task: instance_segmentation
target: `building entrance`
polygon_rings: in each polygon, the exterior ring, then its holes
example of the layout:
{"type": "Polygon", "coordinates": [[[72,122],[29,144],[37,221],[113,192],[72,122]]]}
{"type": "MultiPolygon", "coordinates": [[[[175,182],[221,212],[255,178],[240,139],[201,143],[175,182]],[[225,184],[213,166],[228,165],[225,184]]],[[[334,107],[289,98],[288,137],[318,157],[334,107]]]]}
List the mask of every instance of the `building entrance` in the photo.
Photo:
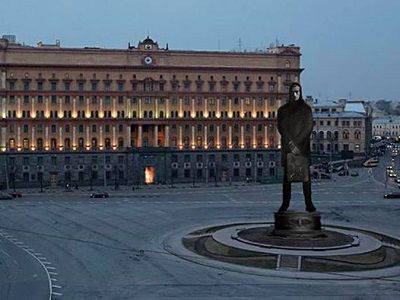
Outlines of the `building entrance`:
{"type": "Polygon", "coordinates": [[[154,183],[155,171],[155,167],[153,166],[148,166],[150,167],[145,167],[145,182],[146,184],[150,184],[154,183]]]}

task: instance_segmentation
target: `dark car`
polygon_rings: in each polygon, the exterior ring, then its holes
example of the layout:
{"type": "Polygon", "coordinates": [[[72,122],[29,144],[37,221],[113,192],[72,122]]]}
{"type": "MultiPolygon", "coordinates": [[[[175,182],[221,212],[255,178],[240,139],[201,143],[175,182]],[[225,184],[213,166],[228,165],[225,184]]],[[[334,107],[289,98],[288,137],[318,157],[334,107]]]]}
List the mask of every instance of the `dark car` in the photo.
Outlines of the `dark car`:
{"type": "Polygon", "coordinates": [[[90,198],[108,198],[109,196],[110,195],[106,192],[95,192],[90,194],[90,198]]]}
{"type": "Polygon", "coordinates": [[[20,192],[11,192],[10,195],[11,196],[14,198],[21,198],[22,197],[22,193],[20,192]]]}
{"type": "Polygon", "coordinates": [[[341,176],[345,176],[349,175],[349,172],[347,170],[343,170],[339,172],[338,175],[341,176]]]}
{"type": "Polygon", "coordinates": [[[400,192],[391,192],[386,194],[385,193],[384,198],[400,198],[400,192]]]}
{"type": "Polygon", "coordinates": [[[11,200],[12,198],[12,196],[3,192],[0,192],[0,200],[11,200]]]}

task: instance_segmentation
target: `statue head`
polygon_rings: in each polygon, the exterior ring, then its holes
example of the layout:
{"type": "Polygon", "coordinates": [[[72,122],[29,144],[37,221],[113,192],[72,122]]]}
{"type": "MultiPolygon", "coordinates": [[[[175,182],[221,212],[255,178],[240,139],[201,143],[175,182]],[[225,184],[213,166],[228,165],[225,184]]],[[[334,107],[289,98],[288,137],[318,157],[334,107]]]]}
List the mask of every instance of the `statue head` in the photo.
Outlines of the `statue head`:
{"type": "Polygon", "coordinates": [[[296,82],[294,83],[292,83],[289,88],[289,102],[295,102],[301,100],[303,100],[302,95],[302,89],[300,84],[296,82]]]}

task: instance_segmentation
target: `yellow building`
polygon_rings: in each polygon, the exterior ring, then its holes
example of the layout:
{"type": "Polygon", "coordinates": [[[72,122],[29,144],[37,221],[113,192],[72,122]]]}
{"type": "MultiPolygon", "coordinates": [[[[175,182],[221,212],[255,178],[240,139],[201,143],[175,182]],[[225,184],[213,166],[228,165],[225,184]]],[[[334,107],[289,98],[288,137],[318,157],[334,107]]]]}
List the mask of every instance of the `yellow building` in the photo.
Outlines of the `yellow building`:
{"type": "Polygon", "coordinates": [[[7,178],[18,185],[36,185],[42,180],[53,183],[76,182],[96,184],[110,184],[115,181],[131,184],[150,182],[225,180],[242,180],[247,177],[260,180],[277,178],[279,161],[279,137],[276,127],[276,111],[287,100],[289,84],[300,78],[300,48],[293,46],[277,46],[261,52],[179,51],[162,48],[149,37],[134,47],[129,45],[127,49],[79,48],[62,48],[59,43],[52,45],[39,44],[33,47],[10,43],[5,39],[0,39],[0,148],[5,172],[0,172],[0,182],[5,182],[7,178]]]}

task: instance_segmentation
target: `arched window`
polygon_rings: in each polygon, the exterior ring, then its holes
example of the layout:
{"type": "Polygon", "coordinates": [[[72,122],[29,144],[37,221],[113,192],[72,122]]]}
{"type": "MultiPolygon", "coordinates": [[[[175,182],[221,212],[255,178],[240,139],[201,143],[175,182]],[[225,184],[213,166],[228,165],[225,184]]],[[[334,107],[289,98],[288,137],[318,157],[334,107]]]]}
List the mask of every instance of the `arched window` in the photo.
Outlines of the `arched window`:
{"type": "Polygon", "coordinates": [[[327,139],[331,140],[332,136],[332,132],[331,131],[327,131],[327,139]]]}
{"type": "Polygon", "coordinates": [[[357,129],[354,133],[354,138],[358,140],[361,139],[361,132],[358,130],[357,129]]]}
{"type": "Polygon", "coordinates": [[[261,148],[263,143],[263,138],[262,137],[258,137],[257,140],[257,147],[261,148]]]}
{"type": "Polygon", "coordinates": [[[91,143],[91,147],[93,150],[97,149],[97,139],[96,138],[92,138],[91,143]]]}
{"type": "Polygon", "coordinates": [[[79,138],[78,141],[78,148],[82,150],[84,147],[84,138],[79,138]]]}
{"type": "Polygon", "coordinates": [[[349,138],[349,132],[346,130],[344,130],[343,133],[343,139],[346,140],[349,138]]]}
{"type": "Polygon", "coordinates": [[[29,148],[29,139],[28,138],[24,138],[23,141],[23,150],[28,150],[29,148]]]}
{"type": "Polygon", "coordinates": [[[203,143],[202,142],[202,137],[201,136],[197,136],[196,142],[197,148],[201,148],[203,143]]]}
{"type": "Polygon", "coordinates": [[[312,139],[315,139],[317,135],[316,131],[313,131],[312,134],[312,139]]]}
{"type": "Polygon", "coordinates": [[[190,147],[189,146],[189,137],[187,136],[185,136],[183,140],[184,146],[186,148],[190,147]]]}
{"type": "Polygon", "coordinates": [[[234,136],[233,139],[233,147],[239,147],[239,137],[238,136],[234,136]]]}
{"type": "Polygon", "coordinates": [[[227,146],[227,139],[224,135],[224,137],[222,137],[221,144],[222,148],[226,148],[227,146]]]}
{"type": "Polygon", "coordinates": [[[319,139],[324,139],[324,133],[325,132],[321,131],[319,133],[319,139]]]}
{"type": "Polygon", "coordinates": [[[337,131],[335,131],[334,134],[334,139],[337,140],[338,140],[339,136],[339,132],[337,131]]]}
{"type": "Polygon", "coordinates": [[[245,136],[245,146],[246,148],[250,148],[251,146],[251,138],[247,136],[246,138],[245,136]]]}
{"type": "Polygon", "coordinates": [[[175,137],[173,137],[171,141],[172,145],[170,146],[174,147],[177,147],[177,138],[175,137]]]}
{"type": "Polygon", "coordinates": [[[9,147],[11,150],[15,149],[15,139],[11,138],[10,140],[9,138],[9,147]]]}
{"type": "Polygon", "coordinates": [[[37,149],[39,150],[43,150],[43,139],[42,138],[38,138],[37,141],[37,149]]]}
{"type": "Polygon", "coordinates": [[[151,111],[149,111],[149,118],[152,118],[153,116],[153,112],[151,111]]]}
{"type": "Polygon", "coordinates": [[[69,137],[68,139],[67,137],[64,142],[65,149],[68,150],[69,150],[71,146],[70,141],[69,137]]]}
{"type": "Polygon", "coordinates": [[[118,148],[120,148],[124,147],[124,139],[121,137],[119,137],[118,140],[118,148]]]}
{"type": "Polygon", "coordinates": [[[105,141],[105,149],[109,150],[111,147],[111,143],[110,138],[106,138],[105,141]]]}
{"type": "Polygon", "coordinates": [[[53,139],[52,137],[50,145],[51,146],[51,150],[56,150],[57,146],[57,141],[54,137],[53,139]]]}
{"type": "Polygon", "coordinates": [[[159,117],[162,118],[164,118],[164,112],[162,111],[159,112],[159,117]]]}
{"type": "Polygon", "coordinates": [[[215,144],[214,146],[214,137],[212,136],[211,135],[208,139],[208,147],[213,148],[214,148],[215,144]]]}

